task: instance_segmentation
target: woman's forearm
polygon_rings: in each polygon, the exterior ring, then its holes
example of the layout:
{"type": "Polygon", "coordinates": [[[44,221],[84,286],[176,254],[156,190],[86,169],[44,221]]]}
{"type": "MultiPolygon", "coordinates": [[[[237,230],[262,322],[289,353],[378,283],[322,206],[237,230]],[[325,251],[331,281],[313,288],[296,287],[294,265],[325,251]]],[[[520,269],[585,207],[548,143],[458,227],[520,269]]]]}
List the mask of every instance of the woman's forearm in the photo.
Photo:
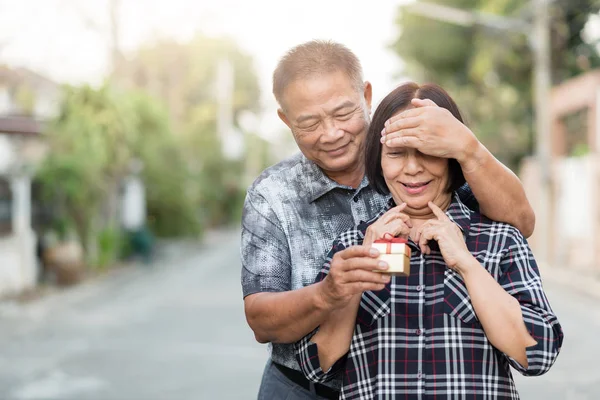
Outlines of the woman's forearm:
{"type": "Polygon", "coordinates": [[[313,337],[311,341],[317,345],[320,364],[323,371],[328,371],[334,363],[342,357],[348,352],[355,327],[358,308],[361,300],[362,294],[357,294],[349,301],[348,305],[331,313],[329,318],[319,326],[319,330],[313,337]]]}
{"type": "Polygon", "coordinates": [[[464,158],[459,160],[464,176],[480,206],[481,213],[494,220],[508,223],[519,229],[526,238],[532,235],[535,225],[535,214],[527,198],[523,185],[516,175],[493,156],[482,144],[472,147],[473,151],[465,152],[464,158]]]}
{"type": "Polygon", "coordinates": [[[531,336],[525,326],[520,305],[518,301],[504,290],[494,279],[486,269],[482,267],[476,259],[472,257],[471,264],[460,273],[464,280],[476,314],[489,341],[499,350],[516,360],[523,366],[527,368],[526,348],[537,343],[531,336]]]}

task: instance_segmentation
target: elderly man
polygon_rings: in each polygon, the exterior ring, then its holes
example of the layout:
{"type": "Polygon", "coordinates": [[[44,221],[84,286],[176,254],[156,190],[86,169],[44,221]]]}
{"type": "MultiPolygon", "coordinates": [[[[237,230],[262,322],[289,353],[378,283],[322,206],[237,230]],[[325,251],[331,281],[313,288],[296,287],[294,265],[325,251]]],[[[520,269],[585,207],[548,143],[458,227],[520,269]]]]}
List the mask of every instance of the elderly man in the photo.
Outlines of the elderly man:
{"type": "MultiPolygon", "coordinates": [[[[366,180],[363,162],[364,141],[370,118],[372,91],[371,84],[363,80],[361,65],[356,56],[342,44],[320,41],[312,41],[293,48],[280,61],[273,75],[273,91],[280,107],[278,115],[292,132],[301,152],[265,170],[248,189],[242,223],[242,281],[246,318],[258,341],[271,344],[271,358],[266,366],[258,399],[281,399],[338,398],[340,379],[335,379],[325,385],[309,382],[300,371],[292,344],[316,328],[341,306],[324,285],[311,285],[322,266],[333,241],[339,234],[372,217],[385,206],[388,198],[377,193],[366,180]]],[[[454,158],[459,162],[468,185],[460,189],[463,201],[493,219],[514,225],[528,237],[533,231],[534,215],[518,178],[492,156],[468,128],[458,121],[446,110],[424,101],[414,100],[412,109],[387,124],[382,136],[389,146],[405,146],[418,148],[420,152],[438,157],[454,158]]],[[[356,265],[346,272],[346,278],[357,293],[378,287],[380,281],[369,281],[373,274],[361,274],[363,265],[356,265]]],[[[353,256],[378,257],[377,252],[357,247],[353,256]]]]}

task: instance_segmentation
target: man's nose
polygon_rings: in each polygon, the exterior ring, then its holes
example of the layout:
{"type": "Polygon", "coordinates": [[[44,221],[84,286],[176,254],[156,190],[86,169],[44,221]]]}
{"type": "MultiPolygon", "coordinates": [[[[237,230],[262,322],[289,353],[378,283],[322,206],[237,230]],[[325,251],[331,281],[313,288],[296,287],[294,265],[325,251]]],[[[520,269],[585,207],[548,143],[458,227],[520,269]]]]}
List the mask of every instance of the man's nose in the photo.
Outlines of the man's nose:
{"type": "Polygon", "coordinates": [[[344,135],[344,131],[336,126],[336,124],[332,123],[325,125],[325,131],[322,137],[322,142],[327,143],[331,143],[336,141],[340,139],[344,135]]]}

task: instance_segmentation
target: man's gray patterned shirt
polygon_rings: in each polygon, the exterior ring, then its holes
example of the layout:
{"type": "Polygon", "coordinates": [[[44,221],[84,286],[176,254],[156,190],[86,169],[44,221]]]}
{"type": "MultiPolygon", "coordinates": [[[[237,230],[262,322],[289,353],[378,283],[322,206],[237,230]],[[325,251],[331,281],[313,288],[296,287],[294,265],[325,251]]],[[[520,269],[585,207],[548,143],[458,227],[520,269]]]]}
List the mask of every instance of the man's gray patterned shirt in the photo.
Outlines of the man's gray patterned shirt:
{"type": "MultiPolygon", "coordinates": [[[[244,297],[257,292],[282,292],[301,288],[311,284],[321,269],[333,242],[339,234],[371,218],[385,206],[389,197],[379,194],[369,186],[366,176],[357,189],[341,185],[328,178],[317,165],[299,153],[265,170],[249,188],[243,210],[241,251],[242,261],[242,284],[244,297]]],[[[292,344],[274,344],[272,350],[273,361],[299,371],[292,344]]]]}
{"type": "MultiPolygon", "coordinates": [[[[280,292],[298,289],[312,284],[324,265],[326,256],[338,235],[370,219],[385,207],[390,196],[380,194],[370,187],[365,176],[357,189],[341,185],[328,178],[317,165],[299,153],[265,170],[248,189],[242,219],[241,257],[242,261],[242,284],[244,297],[257,292],[280,292]]],[[[300,371],[295,355],[293,344],[272,344],[271,358],[274,362],[300,371]]],[[[339,382],[330,382],[331,386],[339,388],[339,382]]],[[[466,197],[473,196],[467,188],[466,197]]]]}

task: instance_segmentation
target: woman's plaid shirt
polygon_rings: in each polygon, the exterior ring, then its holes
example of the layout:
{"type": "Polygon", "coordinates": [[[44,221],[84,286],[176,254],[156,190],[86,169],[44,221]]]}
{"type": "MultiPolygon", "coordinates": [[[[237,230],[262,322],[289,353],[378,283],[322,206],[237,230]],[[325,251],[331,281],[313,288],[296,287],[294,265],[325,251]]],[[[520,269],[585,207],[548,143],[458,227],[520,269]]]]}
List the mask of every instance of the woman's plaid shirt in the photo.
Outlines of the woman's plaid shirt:
{"type": "MultiPolygon", "coordinates": [[[[492,221],[470,210],[455,195],[446,215],[462,229],[468,249],[506,291],[519,301],[525,325],[537,344],[526,349],[528,365],[526,369],[513,359],[498,350],[489,342],[475,313],[462,278],[447,267],[435,243],[430,255],[424,255],[411,239],[411,273],[409,277],[394,277],[383,291],[364,293],[357,316],[357,323],[349,352],[328,371],[323,372],[320,367],[317,345],[310,341],[316,330],[296,344],[297,358],[304,373],[311,381],[324,382],[342,370],[343,383],[341,393],[341,399],[380,399],[403,398],[417,399],[450,398],[487,399],[519,399],[509,365],[524,375],[540,375],[546,372],[554,362],[561,348],[563,337],[562,329],[545,295],[537,266],[527,242],[518,230],[509,225],[492,221]]],[[[315,281],[323,280],[329,271],[329,265],[334,254],[350,246],[361,244],[367,227],[379,217],[339,236],[328,256],[326,264],[315,281]]],[[[391,200],[389,205],[379,216],[394,205],[391,200]]]]}

